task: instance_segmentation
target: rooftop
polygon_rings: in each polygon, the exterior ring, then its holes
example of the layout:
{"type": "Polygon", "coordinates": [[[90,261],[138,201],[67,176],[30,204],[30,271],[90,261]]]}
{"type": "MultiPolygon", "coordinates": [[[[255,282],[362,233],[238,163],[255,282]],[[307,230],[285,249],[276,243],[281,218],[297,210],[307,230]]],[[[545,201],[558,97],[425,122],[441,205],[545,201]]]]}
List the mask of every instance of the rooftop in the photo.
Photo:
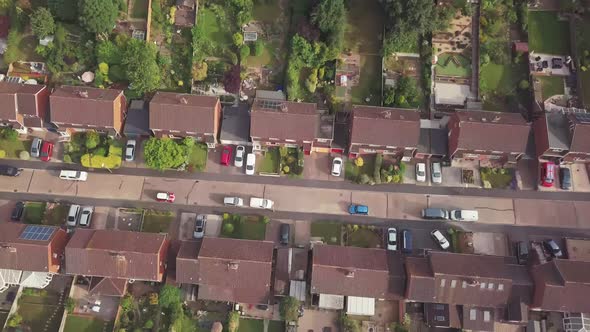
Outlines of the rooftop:
{"type": "Polygon", "coordinates": [[[241,144],[249,142],[250,132],[250,114],[247,109],[241,106],[234,107],[232,106],[224,106],[223,111],[223,118],[220,136],[220,141],[224,144],[229,144],[233,142],[241,144]]]}
{"type": "Polygon", "coordinates": [[[219,98],[212,96],[206,96],[187,94],[182,94],[171,92],[157,92],[151,100],[149,106],[149,121],[151,129],[168,130],[174,130],[186,132],[207,133],[213,133],[215,128],[215,109],[219,102],[219,98]]]}
{"type": "Polygon", "coordinates": [[[301,103],[267,99],[255,99],[251,109],[251,114],[250,135],[254,137],[301,140],[311,141],[318,136],[318,129],[320,126],[320,115],[314,103],[301,103]]]}
{"type": "Polygon", "coordinates": [[[566,251],[570,260],[579,261],[590,262],[590,239],[582,239],[566,238],[565,242],[566,246],[566,251]]]}
{"type": "Polygon", "coordinates": [[[418,147],[420,128],[420,112],[413,109],[401,109],[369,106],[353,105],[352,116],[352,131],[350,141],[354,144],[370,144],[386,146],[405,147],[418,147]]]}

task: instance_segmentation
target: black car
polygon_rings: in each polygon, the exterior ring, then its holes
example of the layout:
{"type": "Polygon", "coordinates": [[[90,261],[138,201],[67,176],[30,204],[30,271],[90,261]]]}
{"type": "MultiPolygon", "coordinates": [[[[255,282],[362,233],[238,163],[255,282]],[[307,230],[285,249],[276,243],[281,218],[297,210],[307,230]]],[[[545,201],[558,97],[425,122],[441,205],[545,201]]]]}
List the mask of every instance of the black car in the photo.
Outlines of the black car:
{"type": "Polygon", "coordinates": [[[516,246],[517,256],[518,263],[524,265],[528,262],[529,252],[529,247],[527,242],[521,241],[519,242],[518,242],[516,246]]]}
{"type": "Polygon", "coordinates": [[[288,224],[281,224],[280,229],[280,243],[284,245],[288,245],[289,244],[290,236],[290,225],[288,224]]]}
{"type": "Polygon", "coordinates": [[[563,256],[562,252],[560,248],[554,240],[550,239],[543,241],[543,245],[544,247],[549,253],[552,257],[557,258],[562,258],[563,256]]]}
{"type": "Polygon", "coordinates": [[[5,176],[19,176],[21,173],[22,169],[17,168],[12,166],[4,165],[0,165],[0,175],[5,176]]]}
{"type": "Polygon", "coordinates": [[[571,188],[572,184],[571,179],[571,170],[568,168],[564,167],[560,167],[559,169],[559,173],[561,189],[566,190],[572,189],[571,188]]]}
{"type": "Polygon", "coordinates": [[[11,220],[16,221],[20,221],[23,215],[24,209],[25,206],[23,202],[17,202],[12,212],[11,216],[11,220]]]}

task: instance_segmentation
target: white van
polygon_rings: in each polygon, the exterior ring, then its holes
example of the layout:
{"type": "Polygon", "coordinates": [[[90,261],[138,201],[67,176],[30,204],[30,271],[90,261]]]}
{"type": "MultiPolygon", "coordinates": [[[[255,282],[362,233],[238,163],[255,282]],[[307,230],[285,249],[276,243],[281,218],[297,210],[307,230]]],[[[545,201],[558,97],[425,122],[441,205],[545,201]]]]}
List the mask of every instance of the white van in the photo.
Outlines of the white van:
{"type": "Polygon", "coordinates": [[[452,210],[450,214],[451,220],[458,221],[474,221],[472,222],[478,221],[478,211],[474,210],[452,210]]]}
{"type": "Polygon", "coordinates": [[[63,170],[62,170],[59,175],[60,179],[66,180],[79,181],[86,181],[88,176],[88,173],[84,171],[63,170]]]}
{"type": "Polygon", "coordinates": [[[233,206],[242,207],[244,203],[242,198],[236,197],[225,197],[224,200],[224,205],[227,206],[233,206]]]}
{"type": "Polygon", "coordinates": [[[67,226],[74,227],[77,225],[78,220],[81,208],[80,205],[73,204],[70,207],[67,218],[67,226]]]}

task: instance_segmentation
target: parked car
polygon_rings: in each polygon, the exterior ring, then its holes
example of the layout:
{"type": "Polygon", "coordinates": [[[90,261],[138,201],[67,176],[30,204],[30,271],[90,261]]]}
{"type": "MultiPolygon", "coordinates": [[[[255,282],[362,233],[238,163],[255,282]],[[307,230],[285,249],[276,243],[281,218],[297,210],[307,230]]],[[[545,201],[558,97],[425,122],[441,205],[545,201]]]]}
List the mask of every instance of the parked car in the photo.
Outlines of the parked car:
{"type": "Polygon", "coordinates": [[[402,233],[402,251],[405,253],[411,253],[413,248],[413,244],[412,232],[409,230],[403,230],[402,233]]]}
{"type": "Polygon", "coordinates": [[[245,147],[241,145],[238,145],[236,148],[236,153],[234,161],[234,166],[237,167],[243,167],[243,162],[245,154],[245,147]]]}
{"type": "Polygon", "coordinates": [[[15,206],[12,211],[11,216],[11,220],[14,221],[20,221],[23,215],[25,206],[26,205],[22,202],[20,201],[16,203],[15,206]]]}
{"type": "Polygon", "coordinates": [[[225,145],[223,148],[221,155],[221,159],[220,161],[221,165],[228,166],[230,163],[231,157],[233,152],[233,148],[229,145],[225,145]]]}
{"type": "Polygon", "coordinates": [[[260,310],[265,311],[269,310],[269,306],[265,304],[258,304],[254,307],[256,307],[256,309],[260,310]]]}
{"type": "Polygon", "coordinates": [[[450,216],[451,220],[458,221],[474,221],[472,222],[478,221],[478,211],[474,210],[453,210],[450,212],[450,216]]]}
{"type": "Polygon", "coordinates": [[[71,204],[67,217],[67,223],[66,221],[67,226],[74,227],[77,225],[78,220],[81,208],[80,205],[77,205],[73,204],[72,206],[71,204]]]}
{"type": "Polygon", "coordinates": [[[224,201],[224,205],[229,206],[233,206],[242,207],[244,202],[243,203],[243,199],[238,197],[225,197],[223,203],[224,201]]]}
{"type": "Polygon", "coordinates": [[[52,156],[54,145],[53,143],[46,141],[44,141],[42,145],[41,151],[40,154],[40,160],[45,161],[45,162],[50,161],[52,156]]]}
{"type": "Polygon", "coordinates": [[[0,165],[0,175],[7,176],[19,176],[21,173],[22,171],[23,170],[12,166],[4,165],[0,165]]]}
{"type": "Polygon", "coordinates": [[[250,207],[254,208],[267,209],[273,209],[274,203],[272,200],[254,197],[253,196],[250,200],[250,207]]]}
{"type": "Polygon", "coordinates": [[[173,203],[175,200],[175,194],[171,192],[158,192],[156,196],[156,200],[159,202],[164,202],[173,203]]]}
{"type": "Polygon", "coordinates": [[[426,180],[426,164],[424,163],[417,163],[416,166],[416,181],[419,182],[425,182],[426,180]]]}
{"type": "Polygon", "coordinates": [[[552,162],[546,162],[542,164],[541,169],[541,185],[545,187],[553,187],[553,185],[555,177],[555,164],[552,162]]]}
{"type": "Polygon", "coordinates": [[[431,219],[448,220],[449,218],[449,214],[448,210],[441,208],[426,208],[422,210],[421,214],[422,218],[427,219],[431,219]]]}
{"type": "Polygon", "coordinates": [[[86,181],[88,176],[88,173],[84,171],[63,170],[62,170],[59,175],[60,179],[75,181],[86,181]]]}
{"type": "Polygon", "coordinates": [[[352,215],[357,214],[364,215],[368,215],[369,211],[368,206],[364,205],[355,204],[351,204],[349,207],[348,212],[352,215]]]}
{"type": "Polygon", "coordinates": [[[335,159],[334,157],[332,164],[331,175],[334,176],[338,177],[341,175],[343,162],[342,158],[338,157],[336,157],[335,159]]]}
{"type": "Polygon", "coordinates": [[[288,245],[290,240],[290,225],[288,224],[281,224],[280,229],[280,243],[283,245],[288,245]]]}
{"type": "Polygon", "coordinates": [[[256,159],[255,154],[251,153],[250,152],[247,156],[246,161],[246,168],[245,173],[248,175],[254,175],[255,171],[255,165],[256,159]]]}
{"type": "Polygon", "coordinates": [[[549,253],[552,257],[557,258],[562,258],[563,254],[560,248],[556,242],[552,239],[548,239],[543,241],[543,245],[544,247],[549,253]]]}
{"type": "Polygon", "coordinates": [[[136,144],[137,144],[136,140],[128,140],[126,144],[125,153],[125,161],[133,161],[135,157],[136,144]]]}
{"type": "Polygon", "coordinates": [[[431,165],[431,174],[432,182],[436,184],[441,184],[442,182],[442,170],[441,163],[439,162],[432,162],[431,165]]]}
{"type": "Polygon", "coordinates": [[[197,216],[193,236],[195,239],[199,239],[204,237],[204,233],[206,222],[206,215],[201,214],[197,216]]]}
{"type": "Polygon", "coordinates": [[[565,167],[560,167],[559,169],[560,183],[561,189],[566,190],[570,190],[572,186],[571,177],[571,171],[569,168],[565,167]]]}
{"type": "Polygon", "coordinates": [[[431,235],[433,238],[443,250],[446,250],[451,246],[446,238],[439,230],[436,229],[431,232],[431,235]]]}
{"type": "Polygon", "coordinates": [[[82,208],[82,211],[80,215],[79,225],[81,226],[88,227],[90,226],[90,224],[93,212],[93,207],[89,206],[85,206],[87,207],[82,208]]]}
{"type": "Polygon", "coordinates": [[[523,265],[527,264],[529,256],[529,249],[528,242],[523,241],[519,241],[516,246],[517,257],[518,263],[523,265]]]}
{"type": "Polygon", "coordinates": [[[391,227],[393,228],[388,228],[387,233],[387,250],[391,250],[393,251],[397,250],[397,232],[396,228],[395,228],[391,227]]]}
{"type": "Polygon", "coordinates": [[[31,157],[33,157],[38,158],[40,154],[42,143],[43,141],[39,138],[34,138],[32,142],[30,153],[31,157]]]}

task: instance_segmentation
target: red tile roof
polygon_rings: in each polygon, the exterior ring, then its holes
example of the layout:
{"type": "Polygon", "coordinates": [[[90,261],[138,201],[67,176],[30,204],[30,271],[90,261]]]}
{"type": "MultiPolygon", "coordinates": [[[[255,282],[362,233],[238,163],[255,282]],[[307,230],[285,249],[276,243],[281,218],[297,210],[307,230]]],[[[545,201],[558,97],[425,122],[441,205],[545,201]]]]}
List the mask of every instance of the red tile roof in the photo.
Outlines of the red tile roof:
{"type": "Polygon", "coordinates": [[[585,262],[556,259],[549,262],[532,267],[531,273],[535,281],[535,287],[536,289],[532,307],[548,311],[569,312],[590,312],[590,276],[587,271],[590,271],[590,262],[585,262]]]}
{"type": "Polygon", "coordinates": [[[89,288],[89,292],[92,294],[107,296],[121,296],[125,295],[127,288],[128,281],[124,279],[118,279],[98,277],[92,277],[91,282],[89,288]]]}
{"type": "MultiPolygon", "coordinates": [[[[579,115],[573,114],[569,114],[568,118],[570,122],[573,127],[573,131],[571,131],[571,137],[570,152],[577,152],[590,153],[590,123],[584,118],[580,119],[579,115]]],[[[580,116],[588,116],[584,114],[580,116]]]]}
{"type": "Polygon", "coordinates": [[[315,245],[313,249],[311,285],[311,294],[326,294],[369,297],[380,299],[399,299],[403,297],[405,286],[405,276],[402,256],[397,253],[392,253],[382,249],[372,249],[324,245],[315,245]]]}
{"type": "Polygon", "coordinates": [[[38,115],[42,113],[37,108],[37,94],[47,87],[44,85],[33,85],[13,83],[4,82],[0,82],[0,104],[4,106],[0,108],[0,119],[5,120],[16,120],[17,114],[38,115]]]}
{"type": "Polygon", "coordinates": [[[420,128],[420,113],[412,109],[400,109],[380,107],[353,105],[352,125],[352,129],[350,141],[353,144],[370,144],[384,146],[407,147],[417,147],[419,142],[420,128]]]}
{"type": "Polygon", "coordinates": [[[164,265],[162,253],[166,251],[168,245],[167,236],[158,234],[111,230],[77,229],[66,247],[65,253],[66,259],[66,274],[142,280],[151,281],[162,281],[162,271],[164,265]]]}
{"type": "Polygon", "coordinates": [[[187,241],[182,243],[176,262],[176,281],[180,283],[199,285],[198,298],[208,300],[248,303],[268,303],[270,296],[273,250],[274,244],[270,242],[206,237],[201,242],[193,241],[187,241]]]}
{"type": "Polygon", "coordinates": [[[149,120],[150,128],[154,130],[175,130],[183,132],[210,133],[214,133],[215,125],[215,109],[220,100],[216,97],[174,93],[170,92],[157,92],[149,103],[149,120]]]}
{"type": "Polygon", "coordinates": [[[123,95],[123,91],[114,89],[103,89],[87,87],[66,86],[62,86],[54,90],[50,97],[51,122],[56,123],[87,125],[92,125],[102,127],[114,127],[116,124],[115,102],[119,97],[123,95]]]}
{"type": "Polygon", "coordinates": [[[287,139],[311,141],[317,137],[320,123],[320,115],[317,110],[316,104],[310,103],[302,103],[272,100],[257,98],[254,102],[251,111],[251,116],[250,135],[253,137],[268,138],[287,139]]]}

